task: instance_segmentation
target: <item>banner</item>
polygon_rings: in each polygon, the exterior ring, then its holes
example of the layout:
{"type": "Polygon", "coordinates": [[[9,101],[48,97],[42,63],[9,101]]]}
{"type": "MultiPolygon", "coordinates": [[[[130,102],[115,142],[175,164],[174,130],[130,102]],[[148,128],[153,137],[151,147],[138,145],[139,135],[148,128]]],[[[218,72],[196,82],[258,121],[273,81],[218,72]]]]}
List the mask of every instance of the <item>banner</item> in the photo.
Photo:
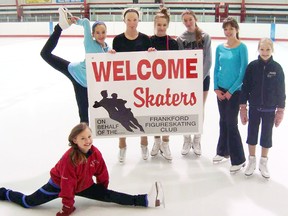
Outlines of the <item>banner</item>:
{"type": "Polygon", "coordinates": [[[113,54],[107,53],[102,53],[86,54],[86,63],[88,90],[90,127],[92,128],[93,134],[96,138],[153,135],[186,134],[202,133],[203,115],[203,54],[202,50],[179,50],[177,51],[133,52],[125,52],[113,54]]]}

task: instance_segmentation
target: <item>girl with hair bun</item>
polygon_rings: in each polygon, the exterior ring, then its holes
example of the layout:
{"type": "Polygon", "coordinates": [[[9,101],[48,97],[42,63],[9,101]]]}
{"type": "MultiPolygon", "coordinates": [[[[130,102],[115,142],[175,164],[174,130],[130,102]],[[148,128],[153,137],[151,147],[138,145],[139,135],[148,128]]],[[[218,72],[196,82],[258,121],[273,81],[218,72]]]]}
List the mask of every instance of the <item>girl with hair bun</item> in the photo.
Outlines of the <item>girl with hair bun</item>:
{"type": "MultiPolygon", "coordinates": [[[[155,35],[154,35],[150,38],[152,47],[159,51],[168,50],[178,50],[178,42],[168,35],[167,34],[167,30],[169,26],[170,18],[167,8],[163,7],[156,14],[154,18],[154,25],[155,35]]],[[[166,136],[162,136],[162,138],[159,136],[155,136],[154,139],[154,144],[152,149],[150,153],[152,157],[153,156],[156,156],[160,150],[161,155],[166,159],[170,161],[172,160],[172,157],[171,152],[169,146],[169,137],[167,134],[166,136]]]]}

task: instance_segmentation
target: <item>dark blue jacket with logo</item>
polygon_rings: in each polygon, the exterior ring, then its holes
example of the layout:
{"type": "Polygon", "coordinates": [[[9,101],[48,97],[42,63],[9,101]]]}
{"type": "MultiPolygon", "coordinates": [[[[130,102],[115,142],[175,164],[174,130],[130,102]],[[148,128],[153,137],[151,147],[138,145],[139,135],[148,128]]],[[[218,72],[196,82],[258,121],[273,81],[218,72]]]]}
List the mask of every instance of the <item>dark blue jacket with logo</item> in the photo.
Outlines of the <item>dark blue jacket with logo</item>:
{"type": "Polygon", "coordinates": [[[273,60],[273,56],[267,61],[263,61],[258,55],[258,59],[250,62],[246,69],[240,99],[240,104],[245,104],[249,101],[249,106],[252,107],[267,109],[285,108],[285,101],[286,97],[285,92],[285,79],[283,70],[280,64],[273,60]]]}

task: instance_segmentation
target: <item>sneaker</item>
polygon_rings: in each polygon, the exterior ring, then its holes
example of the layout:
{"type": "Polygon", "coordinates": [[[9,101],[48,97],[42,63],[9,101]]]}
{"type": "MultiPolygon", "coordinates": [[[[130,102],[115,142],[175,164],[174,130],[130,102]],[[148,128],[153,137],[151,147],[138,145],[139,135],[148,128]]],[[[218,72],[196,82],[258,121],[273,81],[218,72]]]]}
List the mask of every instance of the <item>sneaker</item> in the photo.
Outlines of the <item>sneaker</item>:
{"type": "Polygon", "coordinates": [[[141,148],[142,156],[143,160],[147,160],[149,155],[149,151],[147,145],[142,145],[141,143],[141,148]]]}
{"type": "Polygon", "coordinates": [[[236,173],[242,169],[244,166],[245,168],[245,162],[242,163],[238,165],[232,165],[230,168],[230,173],[236,173]]]}
{"type": "Polygon", "coordinates": [[[125,162],[126,154],[126,147],[122,148],[120,148],[119,151],[119,161],[120,163],[124,163],[125,162]]]}
{"type": "Polygon", "coordinates": [[[158,207],[162,205],[165,207],[164,198],[164,194],[162,186],[163,185],[159,182],[155,182],[152,186],[150,191],[147,195],[147,206],[150,207],[158,207]]]}
{"type": "Polygon", "coordinates": [[[69,9],[65,8],[60,7],[58,10],[59,16],[59,26],[60,26],[62,30],[69,28],[72,23],[70,19],[71,16],[72,18],[72,14],[67,10],[69,9]]]}
{"type": "Polygon", "coordinates": [[[153,156],[156,156],[158,153],[160,149],[161,139],[159,138],[155,138],[154,140],[154,144],[152,149],[150,153],[152,157],[153,156]]]}
{"type": "Polygon", "coordinates": [[[162,142],[160,146],[160,151],[162,156],[166,159],[171,161],[172,159],[171,151],[170,150],[169,146],[169,142],[162,142]]]}
{"type": "Polygon", "coordinates": [[[268,158],[266,157],[261,157],[259,167],[259,171],[260,169],[261,174],[264,178],[268,179],[270,178],[270,174],[267,167],[268,158]]]}
{"type": "Polygon", "coordinates": [[[0,189],[0,200],[6,200],[6,195],[7,189],[3,187],[1,188],[0,189]]]}
{"type": "Polygon", "coordinates": [[[191,146],[191,136],[189,135],[184,135],[184,141],[181,153],[183,155],[187,155],[189,153],[191,146]]]}
{"type": "Polygon", "coordinates": [[[245,175],[247,176],[251,176],[253,173],[256,167],[256,157],[254,156],[249,156],[249,162],[247,167],[245,171],[245,175]]]}
{"type": "Polygon", "coordinates": [[[201,148],[201,144],[200,142],[201,138],[201,134],[198,134],[194,135],[194,136],[192,144],[192,148],[195,154],[195,155],[200,156],[201,156],[202,153],[201,148]]]}
{"type": "Polygon", "coordinates": [[[229,156],[224,156],[216,155],[215,157],[214,155],[213,162],[214,163],[218,163],[224,160],[229,159],[229,156]]]}

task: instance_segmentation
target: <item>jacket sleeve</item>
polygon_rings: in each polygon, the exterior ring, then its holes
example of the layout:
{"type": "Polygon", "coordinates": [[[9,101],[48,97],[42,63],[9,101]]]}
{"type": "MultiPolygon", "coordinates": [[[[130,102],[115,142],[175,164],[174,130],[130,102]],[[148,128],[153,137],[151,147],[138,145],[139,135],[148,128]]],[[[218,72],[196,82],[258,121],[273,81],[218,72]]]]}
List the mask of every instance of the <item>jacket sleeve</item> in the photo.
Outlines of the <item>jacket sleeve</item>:
{"type": "Polygon", "coordinates": [[[176,38],[176,40],[178,44],[178,49],[180,50],[184,50],[183,42],[182,41],[180,36],[176,38]]]}
{"type": "Polygon", "coordinates": [[[215,54],[215,58],[214,73],[214,90],[215,90],[219,89],[218,82],[218,77],[220,65],[219,60],[219,45],[216,49],[215,54]]]}
{"type": "Polygon", "coordinates": [[[97,169],[94,175],[96,178],[97,184],[101,184],[106,188],[108,188],[109,180],[109,176],[106,164],[103,158],[101,153],[98,150],[98,163],[99,161],[97,169]]]}
{"type": "Polygon", "coordinates": [[[77,25],[79,25],[83,26],[84,30],[84,42],[85,52],[87,53],[89,50],[90,46],[89,46],[94,39],[93,39],[91,31],[90,21],[86,18],[82,19],[80,19],[77,21],[77,25]]]}
{"type": "Polygon", "coordinates": [[[285,90],[285,76],[282,68],[279,64],[279,74],[278,78],[277,93],[277,107],[279,108],[283,108],[284,110],[285,106],[286,97],[285,90]]]}
{"type": "Polygon", "coordinates": [[[247,102],[249,99],[250,94],[251,90],[251,82],[252,84],[251,75],[251,64],[249,64],[246,69],[245,75],[244,76],[243,83],[240,96],[240,104],[247,104],[247,102]]]}
{"type": "Polygon", "coordinates": [[[209,35],[207,34],[205,34],[204,42],[203,59],[203,79],[208,75],[210,74],[210,70],[212,63],[212,58],[211,43],[211,39],[209,35]]]}
{"type": "Polygon", "coordinates": [[[66,159],[62,161],[61,170],[61,179],[60,186],[61,190],[58,196],[62,198],[62,204],[69,207],[72,207],[74,204],[75,191],[77,186],[77,178],[75,168],[72,163],[72,162],[68,161],[71,159],[68,157],[66,157],[66,159]]]}

